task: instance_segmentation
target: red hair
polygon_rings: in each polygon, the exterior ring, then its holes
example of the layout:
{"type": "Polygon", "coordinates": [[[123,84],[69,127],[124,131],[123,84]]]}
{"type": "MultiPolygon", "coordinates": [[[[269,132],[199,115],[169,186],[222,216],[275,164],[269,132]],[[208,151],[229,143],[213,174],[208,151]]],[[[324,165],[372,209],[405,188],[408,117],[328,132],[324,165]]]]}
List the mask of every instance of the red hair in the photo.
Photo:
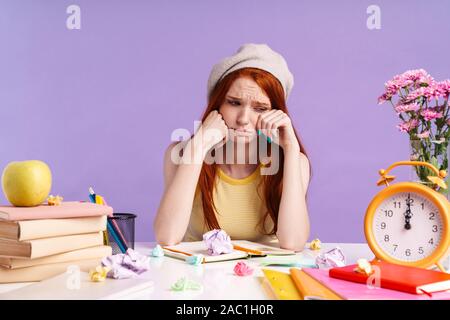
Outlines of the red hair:
{"type": "MultiPolygon", "coordinates": [[[[237,79],[243,77],[248,77],[257,83],[262,90],[266,93],[270,100],[272,109],[279,109],[288,115],[283,87],[277,79],[270,73],[260,69],[252,68],[241,68],[229,74],[216,84],[210,95],[207,107],[202,117],[202,123],[211,111],[218,110],[225,100],[226,95],[233,82],[237,79]]],[[[261,183],[258,187],[258,193],[265,203],[266,211],[259,223],[262,233],[269,235],[275,234],[277,230],[277,220],[282,191],[284,156],[282,148],[279,148],[280,153],[279,160],[279,169],[277,173],[272,175],[262,175],[261,183]],[[265,229],[264,223],[269,216],[272,219],[274,227],[269,231],[265,229]]],[[[210,229],[220,229],[215,213],[217,211],[214,204],[213,197],[213,192],[217,169],[217,163],[209,164],[204,162],[202,168],[197,186],[201,193],[205,224],[210,229]]],[[[300,151],[306,155],[305,149],[298,136],[294,127],[294,131],[300,147],[300,151]]],[[[268,154],[271,155],[271,147],[269,143],[268,154]]]]}

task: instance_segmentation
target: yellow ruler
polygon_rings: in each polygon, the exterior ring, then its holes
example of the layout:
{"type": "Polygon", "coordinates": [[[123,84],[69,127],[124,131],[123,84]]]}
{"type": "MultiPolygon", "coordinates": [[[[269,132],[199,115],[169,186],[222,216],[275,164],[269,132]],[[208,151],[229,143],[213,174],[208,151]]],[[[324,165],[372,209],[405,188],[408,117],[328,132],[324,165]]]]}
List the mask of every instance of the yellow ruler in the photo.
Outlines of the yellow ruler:
{"type": "Polygon", "coordinates": [[[274,270],[266,269],[262,269],[264,274],[265,278],[270,285],[272,292],[277,299],[282,300],[303,300],[295,284],[290,275],[290,274],[274,270]]]}

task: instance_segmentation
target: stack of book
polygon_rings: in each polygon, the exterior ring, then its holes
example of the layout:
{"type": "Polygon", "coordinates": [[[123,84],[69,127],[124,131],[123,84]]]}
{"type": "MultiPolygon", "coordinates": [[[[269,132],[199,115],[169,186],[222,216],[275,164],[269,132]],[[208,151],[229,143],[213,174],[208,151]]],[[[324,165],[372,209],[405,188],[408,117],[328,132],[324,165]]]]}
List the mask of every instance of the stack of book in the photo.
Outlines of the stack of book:
{"type": "Polygon", "coordinates": [[[54,206],[44,205],[33,207],[0,206],[0,283],[25,282],[39,281],[66,272],[70,266],[78,266],[81,271],[87,271],[96,267],[104,257],[111,255],[111,247],[104,245],[104,238],[103,234],[107,226],[107,216],[112,214],[113,209],[108,206],[85,202],[62,202],[61,205],[54,206]]]}

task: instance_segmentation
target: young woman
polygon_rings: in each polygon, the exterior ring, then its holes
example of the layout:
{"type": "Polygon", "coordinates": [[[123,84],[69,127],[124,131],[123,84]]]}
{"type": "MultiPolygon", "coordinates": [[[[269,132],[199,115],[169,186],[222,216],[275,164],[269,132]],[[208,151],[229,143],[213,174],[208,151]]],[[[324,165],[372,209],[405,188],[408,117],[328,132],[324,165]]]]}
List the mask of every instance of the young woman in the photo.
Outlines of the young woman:
{"type": "Polygon", "coordinates": [[[286,105],[286,100],[293,85],[293,78],[283,57],[265,45],[248,44],[241,47],[235,55],[226,58],[214,66],[208,81],[208,105],[202,118],[202,124],[194,135],[188,141],[172,143],[167,149],[164,161],[165,190],[154,223],[154,230],[158,244],[171,245],[184,241],[200,241],[204,233],[213,229],[224,229],[232,240],[242,239],[271,244],[278,243],[279,247],[298,251],[302,250],[309,236],[309,220],[306,202],[306,196],[310,175],[309,162],[302,144],[291,122],[286,105]],[[267,153],[261,153],[261,143],[267,144],[267,153]],[[181,161],[173,160],[181,154],[181,161]],[[258,147],[253,149],[256,140],[258,147]]]}

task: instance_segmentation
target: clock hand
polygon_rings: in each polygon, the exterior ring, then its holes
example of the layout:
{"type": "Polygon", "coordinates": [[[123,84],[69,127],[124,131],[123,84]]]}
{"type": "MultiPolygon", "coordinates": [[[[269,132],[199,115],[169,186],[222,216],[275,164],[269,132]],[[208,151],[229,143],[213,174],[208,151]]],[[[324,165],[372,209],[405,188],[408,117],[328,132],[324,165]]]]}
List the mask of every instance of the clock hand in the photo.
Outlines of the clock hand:
{"type": "Polygon", "coordinates": [[[405,214],[404,212],[405,220],[405,226],[404,224],[405,229],[410,230],[411,228],[410,220],[412,216],[411,209],[410,200],[410,194],[408,194],[407,203],[407,208],[405,214]]]}

